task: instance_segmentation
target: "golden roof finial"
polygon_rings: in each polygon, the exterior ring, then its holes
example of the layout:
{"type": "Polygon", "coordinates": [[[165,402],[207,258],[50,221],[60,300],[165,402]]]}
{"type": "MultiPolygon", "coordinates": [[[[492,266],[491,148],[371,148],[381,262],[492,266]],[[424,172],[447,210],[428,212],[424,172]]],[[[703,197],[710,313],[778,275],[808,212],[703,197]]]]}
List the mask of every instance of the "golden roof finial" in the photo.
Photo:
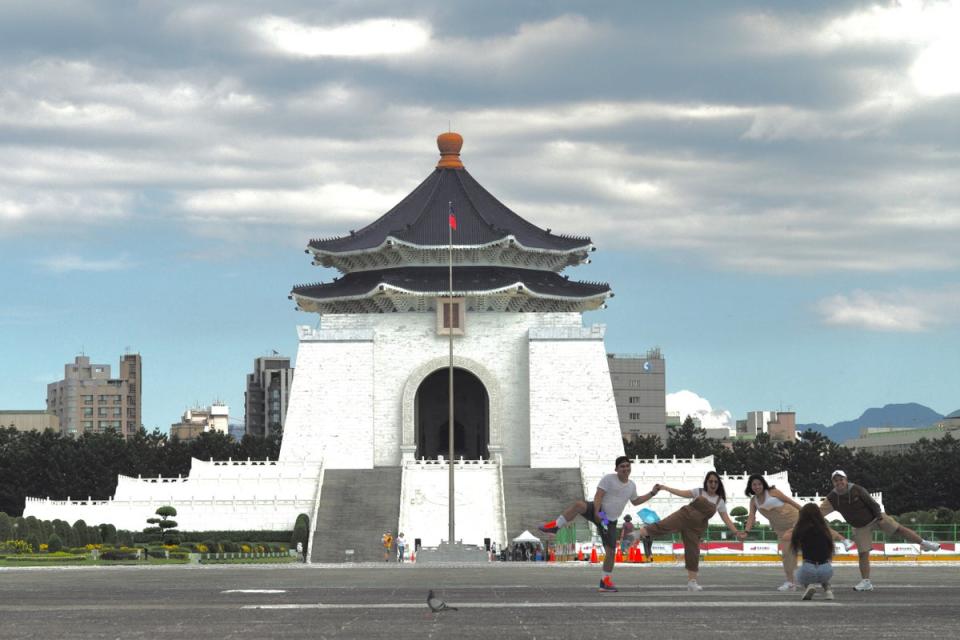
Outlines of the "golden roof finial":
{"type": "Polygon", "coordinates": [[[458,169],[465,168],[460,158],[460,153],[463,143],[463,139],[460,134],[453,132],[445,132],[437,136],[437,144],[441,157],[436,167],[440,169],[448,169],[446,168],[458,169]]]}

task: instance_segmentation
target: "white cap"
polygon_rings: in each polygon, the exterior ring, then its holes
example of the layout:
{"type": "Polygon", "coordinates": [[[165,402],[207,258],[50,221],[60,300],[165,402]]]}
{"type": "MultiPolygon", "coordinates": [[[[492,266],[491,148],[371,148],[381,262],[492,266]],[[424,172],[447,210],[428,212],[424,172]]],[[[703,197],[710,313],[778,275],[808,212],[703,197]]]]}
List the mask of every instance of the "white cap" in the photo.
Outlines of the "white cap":
{"type": "Polygon", "coordinates": [[[832,473],[831,478],[833,478],[837,476],[841,476],[845,478],[847,477],[847,474],[842,470],[837,469],[839,470],[836,470],[832,473]]]}

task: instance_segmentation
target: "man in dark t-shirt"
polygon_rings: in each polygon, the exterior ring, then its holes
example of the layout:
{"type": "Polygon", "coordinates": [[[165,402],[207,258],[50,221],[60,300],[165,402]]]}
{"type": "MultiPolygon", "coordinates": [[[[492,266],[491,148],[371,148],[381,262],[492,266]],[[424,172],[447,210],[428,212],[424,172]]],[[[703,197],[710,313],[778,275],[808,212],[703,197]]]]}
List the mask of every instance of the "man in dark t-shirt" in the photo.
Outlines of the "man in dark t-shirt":
{"type": "Polygon", "coordinates": [[[834,488],[820,505],[820,510],[824,516],[835,511],[839,512],[853,529],[852,538],[857,546],[859,565],[862,580],[853,588],[858,591],[873,591],[873,586],[870,577],[870,556],[873,530],[879,529],[889,536],[897,534],[906,540],[920,546],[921,551],[938,551],[941,544],[923,539],[916,532],[900,524],[893,518],[885,513],[864,487],[849,482],[844,471],[837,470],[832,473],[832,481],[834,488]]]}

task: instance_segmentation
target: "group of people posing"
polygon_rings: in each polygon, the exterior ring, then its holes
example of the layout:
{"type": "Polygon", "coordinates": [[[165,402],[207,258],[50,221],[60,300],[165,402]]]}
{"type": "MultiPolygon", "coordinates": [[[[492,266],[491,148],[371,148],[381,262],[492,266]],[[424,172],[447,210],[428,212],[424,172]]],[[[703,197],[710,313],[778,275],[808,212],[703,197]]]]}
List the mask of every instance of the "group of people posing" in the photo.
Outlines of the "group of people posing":
{"type": "Polygon", "coordinates": [[[870,554],[873,530],[879,529],[888,535],[896,534],[928,551],[938,550],[941,545],[924,539],[886,514],[863,487],[849,482],[844,471],[838,470],[832,473],[833,489],[820,505],[809,503],[802,506],[758,474],[749,476],[745,492],[750,498],[749,516],[742,531],[727,513],[725,488],[719,475],[714,471],[707,472],[702,487],[679,489],[656,483],[645,495],[638,495],[636,484],[629,478],[633,465],[628,457],[622,456],[615,460],[615,473],[607,474],[600,480],[593,501],[575,501],[556,519],[539,526],[543,533],[554,533],[580,515],[597,525],[605,552],[599,592],[617,592],[612,579],[617,539],[617,519],[628,503],[636,506],[645,503],[662,490],[692,501],[660,521],[637,526],[632,534],[644,540],[679,533],[683,542],[688,591],[702,591],[698,578],[701,539],[711,518],[717,513],[736,538],[743,540],[755,524],[758,510],[769,521],[780,542],[786,581],[777,589],[790,592],[802,586],[804,600],[810,600],[820,584],[826,599],[834,599],[830,584],[833,573],[831,562],[835,542],[841,542],[848,551],[856,544],[862,580],[853,588],[858,591],[874,590],[870,578],[870,554]],[[824,516],[835,511],[840,513],[853,529],[852,541],[844,538],[828,526],[824,516]],[[802,565],[798,568],[798,554],[802,555],[802,565]]]}

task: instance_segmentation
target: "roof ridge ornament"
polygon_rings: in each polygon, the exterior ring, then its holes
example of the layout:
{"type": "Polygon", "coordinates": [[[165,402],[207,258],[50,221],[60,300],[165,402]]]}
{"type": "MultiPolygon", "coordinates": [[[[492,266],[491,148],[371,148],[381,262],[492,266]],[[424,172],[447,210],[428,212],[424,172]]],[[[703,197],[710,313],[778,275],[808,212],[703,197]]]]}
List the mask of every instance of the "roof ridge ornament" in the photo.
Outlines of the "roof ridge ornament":
{"type": "Polygon", "coordinates": [[[453,132],[445,132],[437,136],[437,144],[441,157],[436,167],[438,169],[463,169],[464,165],[460,159],[460,153],[463,143],[463,139],[460,134],[453,132]]]}

